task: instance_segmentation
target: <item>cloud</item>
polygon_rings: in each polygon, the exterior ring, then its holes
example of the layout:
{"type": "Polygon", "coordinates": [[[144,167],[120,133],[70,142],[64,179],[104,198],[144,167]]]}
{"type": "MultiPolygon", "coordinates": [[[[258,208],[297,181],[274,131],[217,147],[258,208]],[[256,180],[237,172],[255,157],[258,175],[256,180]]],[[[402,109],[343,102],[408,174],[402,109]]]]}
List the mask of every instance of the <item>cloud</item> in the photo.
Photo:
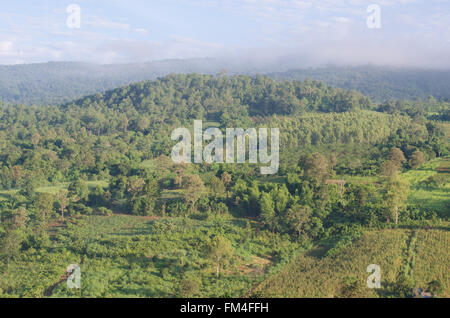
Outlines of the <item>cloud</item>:
{"type": "Polygon", "coordinates": [[[178,11],[169,6],[173,1],[156,1],[142,6],[153,9],[154,16],[139,19],[139,7],[130,8],[124,1],[116,0],[100,7],[89,6],[90,1],[81,1],[82,11],[82,28],[74,30],[67,28],[65,7],[58,4],[55,8],[27,14],[19,11],[0,13],[0,64],[72,60],[105,63],[118,63],[141,62],[159,59],[216,56],[232,56],[264,62],[270,59],[279,60],[286,56],[315,65],[323,63],[366,63],[426,65],[449,65],[450,29],[450,7],[448,1],[428,0],[426,6],[415,0],[211,0],[177,0],[178,11]],[[382,29],[367,29],[367,6],[373,3],[380,4],[382,11],[382,29]],[[188,20],[204,16],[198,20],[188,20]],[[166,14],[159,17],[158,12],[166,14]]]}

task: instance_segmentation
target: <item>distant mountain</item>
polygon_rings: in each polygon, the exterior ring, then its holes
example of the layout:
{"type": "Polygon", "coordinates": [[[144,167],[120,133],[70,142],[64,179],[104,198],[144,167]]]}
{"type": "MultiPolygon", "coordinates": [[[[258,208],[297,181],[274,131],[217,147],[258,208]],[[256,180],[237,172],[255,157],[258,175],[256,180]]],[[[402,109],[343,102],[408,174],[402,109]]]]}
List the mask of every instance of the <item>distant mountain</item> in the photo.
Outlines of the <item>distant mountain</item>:
{"type": "Polygon", "coordinates": [[[216,74],[225,72],[230,75],[241,74],[253,74],[287,70],[291,67],[283,60],[272,60],[268,61],[256,60],[225,59],[213,58],[198,58],[181,60],[175,59],[136,64],[124,64],[104,65],[76,62],[52,62],[40,64],[10,65],[0,65],[0,98],[3,102],[29,105],[34,104],[61,104],[88,95],[112,89],[135,82],[146,80],[152,80],[173,73],[183,73],[216,74]]]}
{"type": "Polygon", "coordinates": [[[134,82],[145,80],[149,80],[172,73],[201,72],[212,72],[217,70],[204,60],[200,63],[195,60],[183,61],[172,60],[145,64],[101,65],[72,62],[54,62],[42,64],[37,64],[6,66],[0,66],[0,97],[4,102],[26,104],[60,104],[87,95],[111,89],[134,82]]]}
{"type": "Polygon", "coordinates": [[[450,71],[440,71],[369,66],[353,67],[330,67],[288,70],[301,62],[280,59],[276,60],[247,60],[207,58],[181,60],[168,60],[137,64],[102,65],[74,62],[53,62],[42,64],[28,64],[24,65],[0,66],[0,98],[4,103],[25,104],[61,104],[81,97],[115,88],[135,82],[146,80],[152,80],[173,73],[189,73],[212,74],[225,73],[229,75],[242,74],[250,75],[259,74],[266,74],[276,79],[303,80],[307,78],[322,81],[329,85],[350,90],[354,89],[376,100],[381,101],[388,99],[413,99],[420,98],[425,99],[431,95],[437,98],[450,98],[450,71]]]}
{"type": "Polygon", "coordinates": [[[328,85],[349,90],[355,90],[360,92],[376,101],[385,101],[391,99],[400,99],[411,100],[420,99],[424,100],[433,95],[437,99],[450,99],[450,70],[432,70],[404,68],[373,66],[360,66],[358,67],[334,67],[316,68],[292,70],[285,72],[271,73],[270,76],[280,80],[297,80],[302,81],[308,78],[324,82],[328,85]]]}

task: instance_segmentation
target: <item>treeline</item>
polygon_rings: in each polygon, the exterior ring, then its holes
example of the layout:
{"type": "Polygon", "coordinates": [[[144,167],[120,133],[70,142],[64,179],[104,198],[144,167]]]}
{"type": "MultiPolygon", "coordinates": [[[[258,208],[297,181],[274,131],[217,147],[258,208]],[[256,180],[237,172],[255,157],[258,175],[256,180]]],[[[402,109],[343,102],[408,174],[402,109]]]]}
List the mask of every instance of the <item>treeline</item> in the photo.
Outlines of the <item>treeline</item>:
{"type": "Polygon", "coordinates": [[[286,72],[269,74],[271,77],[283,80],[297,80],[302,81],[308,78],[324,82],[328,85],[341,88],[348,90],[356,90],[378,102],[383,102],[387,100],[426,100],[430,95],[439,100],[450,98],[450,72],[447,70],[429,70],[408,68],[373,66],[343,67],[331,66],[329,67],[292,70],[286,72]]]}
{"type": "Polygon", "coordinates": [[[322,114],[311,113],[298,117],[266,117],[261,125],[269,125],[273,127],[279,127],[281,131],[285,132],[280,137],[281,148],[293,148],[308,145],[333,144],[374,144],[387,142],[388,138],[395,134],[402,134],[409,135],[411,142],[427,139],[428,133],[424,122],[415,122],[408,117],[397,115],[390,115],[369,111],[362,111],[360,112],[353,112],[322,114]]]}
{"type": "MultiPolygon", "coordinates": [[[[388,100],[417,100],[426,101],[430,95],[439,100],[450,98],[449,92],[450,74],[449,70],[429,70],[375,66],[343,67],[328,66],[323,68],[293,69],[285,72],[269,73],[281,69],[279,64],[266,64],[262,66],[250,61],[245,63],[235,60],[201,59],[190,59],[186,60],[170,60],[139,64],[113,65],[100,65],[85,63],[75,63],[63,62],[39,64],[0,66],[0,98],[6,103],[32,105],[54,105],[67,102],[86,95],[115,88],[119,86],[139,81],[150,80],[173,73],[230,74],[266,74],[270,77],[277,80],[293,80],[302,81],[309,79],[323,82],[333,87],[348,90],[355,90],[361,93],[377,102],[384,102],[388,100]]],[[[285,69],[292,68],[287,61],[285,69]]]]}

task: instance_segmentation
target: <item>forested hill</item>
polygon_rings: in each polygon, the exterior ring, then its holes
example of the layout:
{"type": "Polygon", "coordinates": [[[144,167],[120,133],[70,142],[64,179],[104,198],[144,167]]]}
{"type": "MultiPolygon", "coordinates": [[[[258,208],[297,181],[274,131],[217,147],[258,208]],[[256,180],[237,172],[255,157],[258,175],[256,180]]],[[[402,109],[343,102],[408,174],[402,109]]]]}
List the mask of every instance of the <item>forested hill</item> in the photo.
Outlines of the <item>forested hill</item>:
{"type": "Polygon", "coordinates": [[[243,127],[250,123],[250,117],[262,117],[274,115],[291,116],[301,115],[308,112],[339,113],[357,110],[374,110],[385,113],[407,115],[411,117],[430,117],[446,121],[449,117],[450,103],[430,98],[423,102],[412,102],[392,101],[376,104],[369,98],[356,91],[350,91],[325,85],[323,82],[313,81],[308,79],[302,82],[296,81],[278,81],[266,76],[257,75],[253,76],[238,75],[234,76],[189,74],[167,76],[153,81],[140,82],[82,98],[63,105],[63,107],[72,107],[80,106],[91,109],[92,115],[95,111],[109,108],[132,117],[136,111],[144,118],[151,118],[159,122],[190,121],[201,118],[219,122],[228,127],[243,127]]]}
{"type": "MultiPolygon", "coordinates": [[[[383,147],[387,143],[391,146],[402,147],[407,154],[418,147],[430,158],[448,153],[442,125],[428,120],[419,113],[411,113],[385,112],[360,93],[329,87],[321,82],[309,81],[286,81],[280,82],[264,76],[219,76],[191,74],[187,75],[170,75],[154,81],[141,82],[93,95],[59,106],[23,106],[17,105],[0,107],[0,150],[3,167],[0,176],[0,183],[6,189],[24,186],[24,180],[32,179],[42,186],[57,180],[64,182],[72,181],[83,174],[88,178],[104,174],[105,180],[118,163],[137,164],[142,161],[154,159],[161,155],[169,155],[173,144],[169,133],[178,127],[189,127],[195,119],[202,119],[217,127],[279,127],[283,132],[280,141],[281,156],[292,154],[294,162],[298,162],[299,152],[307,147],[317,148],[326,145],[356,145],[361,149],[367,146],[383,147]],[[22,172],[16,175],[15,166],[24,167],[22,172]],[[35,163],[44,163],[38,167],[35,163]]],[[[372,174],[380,165],[382,150],[376,149],[377,157],[367,164],[372,174]]],[[[449,109],[448,103],[436,103],[443,109],[449,109]]]]}
{"type": "Polygon", "coordinates": [[[302,81],[308,78],[325,82],[328,85],[350,90],[356,90],[370,97],[376,101],[385,101],[391,99],[413,100],[418,99],[426,100],[430,95],[438,99],[450,99],[450,70],[430,70],[403,68],[370,66],[361,66],[359,67],[334,67],[292,70],[285,72],[269,74],[270,76],[277,79],[298,80],[302,81]]]}
{"type": "Polygon", "coordinates": [[[280,64],[273,64],[261,65],[249,63],[245,64],[230,60],[209,59],[169,60],[138,64],[99,65],[86,63],[58,62],[52,63],[6,66],[0,66],[0,99],[5,103],[30,105],[31,104],[43,105],[64,103],[91,94],[101,92],[138,81],[151,80],[173,73],[181,74],[196,73],[213,75],[226,72],[228,75],[245,74],[249,75],[266,74],[275,79],[294,79],[302,81],[307,78],[323,81],[330,86],[357,90],[377,101],[384,101],[388,99],[403,99],[412,100],[418,98],[425,99],[432,95],[437,99],[444,98],[450,98],[450,71],[438,71],[367,66],[357,67],[331,67],[286,71],[287,67],[280,64]]]}
{"type": "Polygon", "coordinates": [[[246,120],[248,116],[289,115],[296,115],[308,112],[343,112],[360,109],[370,109],[374,107],[370,99],[355,91],[348,91],[327,86],[320,82],[307,80],[303,82],[293,81],[276,81],[266,76],[258,75],[254,77],[241,75],[232,77],[192,74],[185,75],[170,75],[154,81],[141,82],[83,98],[65,105],[64,107],[78,106],[100,108],[111,108],[126,114],[131,108],[142,114],[155,115],[159,120],[176,118],[180,120],[204,118],[210,120],[225,121],[233,119],[246,120]]]}

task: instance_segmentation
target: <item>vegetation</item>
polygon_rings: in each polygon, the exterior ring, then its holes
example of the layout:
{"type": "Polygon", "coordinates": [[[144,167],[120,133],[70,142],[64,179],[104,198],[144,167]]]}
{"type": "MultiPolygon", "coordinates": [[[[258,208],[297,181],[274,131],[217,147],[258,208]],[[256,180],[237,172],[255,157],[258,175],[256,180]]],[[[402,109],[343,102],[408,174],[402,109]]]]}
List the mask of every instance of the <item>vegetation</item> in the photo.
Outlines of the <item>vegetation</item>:
{"type": "Polygon", "coordinates": [[[436,295],[449,297],[449,290],[448,285],[450,281],[448,272],[449,258],[446,252],[450,237],[448,230],[448,222],[441,231],[438,227],[427,230],[419,230],[419,234],[412,230],[395,230],[369,231],[362,237],[349,246],[342,249],[336,254],[329,256],[323,256],[323,248],[310,251],[297,257],[279,273],[266,280],[254,290],[253,296],[266,297],[389,297],[412,296],[412,287],[421,288],[427,291],[429,282],[436,281],[447,286],[436,295]],[[365,272],[368,264],[378,264],[381,269],[382,289],[369,289],[366,285],[366,281],[370,273],[365,272]],[[411,241],[411,235],[417,235],[415,241],[411,241]],[[412,266],[411,270],[404,272],[407,266],[412,266]],[[412,284],[404,289],[405,284],[412,284]],[[428,250],[425,246],[429,246],[432,250],[428,250]],[[410,250],[414,255],[408,255],[410,250]]]}
{"type": "MultiPolygon", "coordinates": [[[[169,75],[155,81],[143,82],[90,96],[59,106],[25,107],[2,105],[0,111],[0,296],[5,297],[123,297],[236,297],[245,295],[347,297],[358,295],[405,297],[413,295],[412,288],[430,288],[439,296],[448,295],[447,254],[438,251],[434,258],[417,259],[428,252],[425,244],[448,245],[449,199],[449,125],[416,108],[387,110],[359,93],[332,88],[316,81],[278,82],[263,76],[169,75]],[[272,176],[260,176],[258,164],[176,164],[168,157],[174,144],[170,137],[172,129],[183,127],[192,128],[193,119],[203,119],[207,127],[279,127],[281,132],[280,170],[272,176]],[[383,290],[369,291],[360,283],[368,264],[378,264],[383,268],[386,285],[383,290]],[[67,267],[78,263],[82,272],[82,289],[66,289],[67,267]],[[417,273],[429,260],[439,260],[427,273],[417,273]],[[440,234],[423,238],[427,230],[440,234]]],[[[446,101],[439,101],[436,107],[446,106],[446,101]]]]}

